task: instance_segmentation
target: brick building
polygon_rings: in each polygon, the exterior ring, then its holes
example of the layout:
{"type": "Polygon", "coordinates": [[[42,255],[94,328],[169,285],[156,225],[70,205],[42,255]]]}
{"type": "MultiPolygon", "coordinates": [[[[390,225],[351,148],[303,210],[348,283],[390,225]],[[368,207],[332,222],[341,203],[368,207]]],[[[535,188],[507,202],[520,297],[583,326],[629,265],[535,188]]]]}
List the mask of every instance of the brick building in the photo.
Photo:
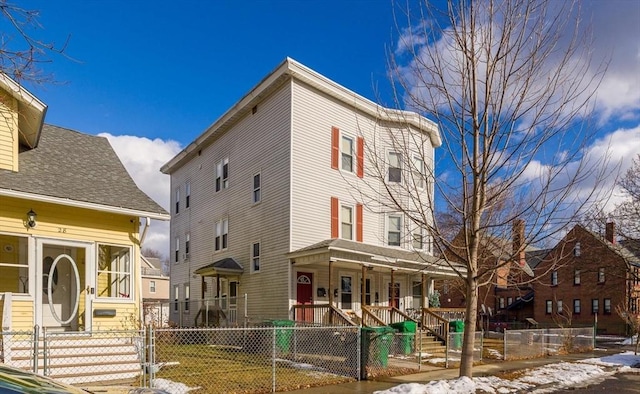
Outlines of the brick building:
{"type": "MultiPolygon", "coordinates": [[[[486,329],[489,322],[511,323],[515,322],[525,324],[527,318],[533,318],[533,289],[531,285],[533,278],[533,271],[531,267],[536,265],[540,261],[541,251],[526,245],[525,238],[525,223],[521,219],[514,222],[510,236],[504,237],[485,234],[481,235],[478,263],[480,275],[480,284],[478,298],[478,309],[480,316],[477,323],[486,329]]],[[[441,308],[457,308],[465,306],[464,282],[458,279],[448,279],[437,283],[436,288],[440,294],[441,308]]],[[[463,232],[459,232],[444,253],[448,260],[464,263],[466,251],[463,232]]]]}
{"type": "Polygon", "coordinates": [[[576,225],[546,256],[535,268],[536,282],[534,286],[534,318],[540,323],[552,325],[559,324],[577,326],[595,324],[597,316],[597,329],[599,333],[626,335],[626,325],[616,312],[617,306],[634,312],[638,311],[638,298],[640,294],[637,276],[640,259],[627,248],[616,242],[614,224],[608,222],[604,238],[586,229],[580,225],[576,225]]]}

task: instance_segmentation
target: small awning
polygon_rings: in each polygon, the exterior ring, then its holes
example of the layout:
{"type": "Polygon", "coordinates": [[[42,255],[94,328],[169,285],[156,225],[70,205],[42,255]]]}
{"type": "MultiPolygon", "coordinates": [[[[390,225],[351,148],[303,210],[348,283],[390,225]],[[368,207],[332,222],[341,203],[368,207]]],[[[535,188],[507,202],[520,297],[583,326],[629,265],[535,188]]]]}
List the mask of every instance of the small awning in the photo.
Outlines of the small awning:
{"type": "Polygon", "coordinates": [[[195,270],[194,273],[204,276],[212,276],[218,274],[242,274],[244,270],[242,266],[233,258],[224,258],[226,259],[219,260],[213,263],[195,270]]]}

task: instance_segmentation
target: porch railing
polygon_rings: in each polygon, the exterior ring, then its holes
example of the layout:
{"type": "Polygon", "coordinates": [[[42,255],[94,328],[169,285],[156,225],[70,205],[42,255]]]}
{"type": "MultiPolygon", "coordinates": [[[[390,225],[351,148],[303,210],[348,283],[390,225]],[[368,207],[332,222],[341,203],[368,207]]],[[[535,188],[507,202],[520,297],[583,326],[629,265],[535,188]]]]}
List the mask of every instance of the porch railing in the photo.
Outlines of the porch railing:
{"type": "Polygon", "coordinates": [[[345,326],[356,326],[356,324],[341,310],[329,304],[299,304],[293,306],[293,319],[298,323],[305,323],[322,325],[345,326]]]}
{"type": "Polygon", "coordinates": [[[449,335],[449,325],[451,321],[458,320],[464,320],[466,310],[463,308],[422,308],[421,325],[422,329],[427,331],[446,343],[449,335]]]}
{"type": "Polygon", "coordinates": [[[406,321],[414,319],[404,312],[392,306],[373,306],[367,305],[362,307],[363,325],[368,326],[379,326],[406,321]]]}

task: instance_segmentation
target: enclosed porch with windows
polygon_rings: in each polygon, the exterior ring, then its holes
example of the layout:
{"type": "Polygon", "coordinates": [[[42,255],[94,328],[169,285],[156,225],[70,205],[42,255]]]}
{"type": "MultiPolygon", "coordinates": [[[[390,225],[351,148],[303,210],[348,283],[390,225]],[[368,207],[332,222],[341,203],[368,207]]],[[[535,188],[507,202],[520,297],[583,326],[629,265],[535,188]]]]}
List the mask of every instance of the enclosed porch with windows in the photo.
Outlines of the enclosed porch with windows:
{"type": "Polygon", "coordinates": [[[291,310],[291,318],[299,323],[319,325],[351,325],[372,327],[383,326],[406,321],[414,321],[421,328],[446,341],[450,320],[464,320],[464,308],[435,308],[428,304],[434,293],[433,280],[453,277],[457,275],[453,268],[443,261],[422,252],[370,245],[339,239],[330,239],[293,252],[289,255],[293,268],[291,310]]]}

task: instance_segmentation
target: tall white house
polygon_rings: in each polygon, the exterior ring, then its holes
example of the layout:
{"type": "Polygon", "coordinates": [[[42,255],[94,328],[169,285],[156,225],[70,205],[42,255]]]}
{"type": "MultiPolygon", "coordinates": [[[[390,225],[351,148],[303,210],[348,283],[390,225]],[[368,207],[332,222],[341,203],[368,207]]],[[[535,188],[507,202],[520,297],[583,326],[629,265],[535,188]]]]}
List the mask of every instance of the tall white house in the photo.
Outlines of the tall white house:
{"type": "Polygon", "coordinates": [[[171,321],[182,325],[229,324],[268,319],[284,319],[320,323],[351,322],[356,324],[370,314],[386,321],[392,313],[425,307],[433,279],[453,274],[433,256],[431,237],[401,213],[385,208],[385,203],[371,196],[384,195],[389,185],[396,198],[412,198],[407,193],[425,194],[419,199],[428,205],[432,199],[433,150],[442,144],[437,125],[416,113],[385,108],[349,90],[290,58],[286,58],[281,64],[160,170],[171,177],[171,300],[171,321]],[[392,135],[403,135],[411,146],[400,149],[392,135]],[[422,177],[416,188],[401,186],[422,177]],[[406,152],[416,152],[410,158],[406,152]]]}

